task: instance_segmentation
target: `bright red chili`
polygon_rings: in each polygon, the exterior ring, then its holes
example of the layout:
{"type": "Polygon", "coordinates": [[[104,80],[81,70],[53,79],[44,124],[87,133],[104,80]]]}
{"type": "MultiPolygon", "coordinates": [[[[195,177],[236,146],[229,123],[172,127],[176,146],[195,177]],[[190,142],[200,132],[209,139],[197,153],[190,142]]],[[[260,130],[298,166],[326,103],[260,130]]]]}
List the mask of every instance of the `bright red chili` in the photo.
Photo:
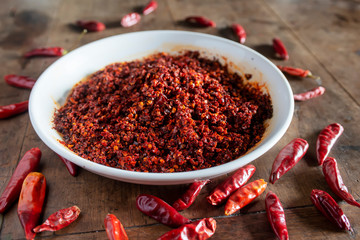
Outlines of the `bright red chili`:
{"type": "Polygon", "coordinates": [[[232,29],[234,33],[235,33],[238,38],[240,43],[243,44],[245,43],[246,39],[246,32],[244,28],[239,24],[234,23],[232,26],[232,29]]]}
{"type": "Polygon", "coordinates": [[[215,233],[216,227],[216,221],[212,218],[205,218],[191,223],[190,224],[186,224],[176,229],[170,231],[159,237],[157,240],[204,240],[209,238],[215,233]]]}
{"type": "Polygon", "coordinates": [[[69,225],[77,219],[80,213],[80,209],[76,206],[75,206],[70,207],[65,209],[62,209],[50,215],[44,223],[38,226],[33,229],[34,232],[37,233],[45,231],[56,231],[64,228],[69,225]]]}
{"type": "Polygon", "coordinates": [[[139,21],[140,23],[141,18],[140,14],[136,13],[137,12],[134,12],[127,14],[123,17],[121,21],[121,25],[124,27],[130,27],[138,23],[139,21]]]}
{"type": "Polygon", "coordinates": [[[68,171],[71,175],[75,177],[76,175],[77,177],[78,171],[78,166],[66,159],[59,155],[58,156],[65,165],[68,171]]]}
{"type": "Polygon", "coordinates": [[[305,69],[291,67],[287,66],[283,66],[277,65],[278,68],[283,72],[293,76],[304,77],[313,77],[312,73],[308,70],[303,70],[305,69]]]}
{"type": "Polygon", "coordinates": [[[145,15],[147,15],[151,13],[157,9],[158,5],[157,1],[153,0],[151,0],[145,7],[142,12],[145,15]]]}
{"type": "Polygon", "coordinates": [[[8,105],[0,106],[0,119],[3,119],[11,117],[19,114],[24,112],[28,110],[28,100],[22,102],[8,105]]]}
{"type": "Polygon", "coordinates": [[[4,80],[5,80],[7,84],[17,87],[22,88],[32,89],[36,81],[36,80],[27,76],[25,76],[10,74],[12,75],[8,75],[4,76],[4,80]]]}
{"type": "Polygon", "coordinates": [[[116,216],[112,214],[108,214],[105,219],[104,222],[105,227],[107,235],[109,239],[110,240],[128,240],[128,237],[123,226],[120,221],[116,216]]]}
{"type": "Polygon", "coordinates": [[[267,184],[263,179],[258,179],[260,180],[257,180],[247,184],[239,189],[231,195],[227,202],[225,206],[225,215],[230,215],[236,212],[251,202],[256,198],[263,193],[266,188],[267,184]]]}
{"type": "Polygon", "coordinates": [[[295,94],[294,95],[294,100],[299,101],[306,101],[313,98],[323,95],[325,91],[325,88],[321,86],[319,86],[309,91],[303,93],[295,94]]]}
{"type": "Polygon", "coordinates": [[[41,152],[39,148],[33,148],[26,152],[19,162],[16,168],[5,189],[0,198],[0,213],[4,213],[18,198],[20,194],[22,185],[27,175],[31,172],[35,171],[39,164],[41,156],[41,152]]]}
{"type": "Polygon", "coordinates": [[[283,175],[287,172],[298,163],[299,160],[304,156],[307,151],[309,146],[306,140],[300,138],[296,138],[293,140],[282,149],[274,160],[271,172],[269,181],[273,184],[283,175]]]}
{"type": "Polygon", "coordinates": [[[66,50],[60,47],[49,47],[45,48],[37,48],[25,53],[24,57],[27,58],[35,57],[39,56],[50,57],[64,56],[67,52],[66,50]]]}
{"type": "Polygon", "coordinates": [[[276,53],[276,55],[280,58],[284,60],[288,60],[289,58],[289,56],[286,48],[282,41],[278,38],[274,38],[273,41],[273,47],[276,53]]]}
{"type": "Polygon", "coordinates": [[[352,228],[348,219],[334,199],[327,193],[325,191],[314,189],[311,193],[311,200],[317,209],[327,218],[332,222],[337,225],[340,229],[347,230],[353,232],[352,228]]]}
{"type": "Polygon", "coordinates": [[[203,27],[216,27],[216,23],[213,21],[205,17],[201,16],[190,16],[185,19],[186,22],[192,25],[203,27]]]}
{"type": "Polygon", "coordinates": [[[316,150],[318,162],[319,165],[322,165],[324,161],[328,155],[331,149],[344,130],[343,126],[338,123],[334,123],[329,125],[322,130],[318,136],[316,144],[316,150]]]}
{"type": "Polygon", "coordinates": [[[137,197],[136,201],[136,205],[139,210],[143,213],[163,224],[172,227],[178,227],[191,222],[186,218],[179,213],[172,207],[161,199],[151,195],[146,194],[142,194],[137,197]]]}
{"type": "Polygon", "coordinates": [[[41,214],[44,200],[46,191],[46,180],[43,174],[36,172],[32,172],[28,174],[23,183],[22,188],[19,199],[18,206],[18,216],[21,224],[25,231],[26,239],[34,239],[35,235],[33,229],[37,224],[41,214]]]}
{"type": "Polygon", "coordinates": [[[324,160],[323,165],[323,172],[326,180],[333,192],[348,203],[355,206],[360,207],[360,205],[348,191],[348,190],[343,181],[338,168],[337,163],[335,159],[331,157],[328,157],[324,160]]]}
{"type": "Polygon", "coordinates": [[[173,206],[175,210],[180,211],[186,209],[191,206],[191,205],[199,194],[201,190],[210,180],[202,180],[200,181],[196,181],[190,185],[190,186],[186,192],[178,199],[174,202],[172,206],[173,206]]]}
{"type": "Polygon", "coordinates": [[[278,238],[278,239],[283,240],[288,240],[289,238],[288,232],[286,224],[285,214],[281,203],[279,199],[276,195],[276,194],[270,191],[269,191],[266,196],[265,200],[265,204],[267,216],[269,222],[274,232],[278,238]]]}
{"type": "Polygon", "coordinates": [[[207,198],[208,202],[213,205],[218,205],[224,202],[231,194],[232,193],[244,185],[251,177],[254,173],[255,173],[256,169],[254,165],[249,164],[249,165],[243,167],[239,169],[230,177],[217,186],[207,198]]]}
{"type": "Polygon", "coordinates": [[[92,20],[93,21],[86,21],[78,20],[76,23],[76,25],[82,29],[84,29],[90,32],[97,32],[105,30],[106,28],[105,24],[101,22],[92,20]]]}

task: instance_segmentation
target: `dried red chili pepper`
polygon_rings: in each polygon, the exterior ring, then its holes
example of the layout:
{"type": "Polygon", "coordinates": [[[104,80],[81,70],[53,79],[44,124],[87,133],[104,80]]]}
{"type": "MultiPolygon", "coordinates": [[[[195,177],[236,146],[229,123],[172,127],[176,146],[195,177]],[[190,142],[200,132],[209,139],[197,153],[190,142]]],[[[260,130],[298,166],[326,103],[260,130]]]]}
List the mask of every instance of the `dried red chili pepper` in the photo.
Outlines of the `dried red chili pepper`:
{"type": "Polygon", "coordinates": [[[190,186],[186,192],[178,199],[172,205],[175,210],[180,211],[181,211],[188,208],[194,201],[199,194],[201,190],[210,180],[202,180],[200,181],[196,181],[190,185],[190,186]]]}
{"type": "Polygon", "coordinates": [[[109,240],[128,240],[128,237],[123,226],[120,221],[116,216],[112,214],[108,214],[105,219],[104,222],[105,227],[109,240]]]}
{"type": "Polygon", "coordinates": [[[3,119],[11,117],[19,114],[24,112],[28,110],[28,100],[22,102],[8,105],[0,106],[0,119],[3,119]]]}
{"type": "Polygon", "coordinates": [[[274,38],[273,41],[273,47],[276,53],[276,55],[280,58],[284,60],[288,60],[289,58],[289,56],[286,48],[282,41],[278,38],[274,38]]]}
{"type": "Polygon", "coordinates": [[[137,197],[136,201],[136,205],[139,210],[150,217],[165,225],[172,227],[178,227],[191,222],[186,218],[179,213],[172,207],[161,199],[151,195],[146,194],[142,194],[137,197]]]}
{"type": "Polygon", "coordinates": [[[213,21],[205,17],[201,16],[190,16],[186,18],[185,21],[186,22],[193,25],[197,26],[206,27],[216,27],[216,23],[213,21]]]}
{"type": "Polygon", "coordinates": [[[62,209],[50,215],[46,221],[42,224],[38,226],[33,229],[34,232],[37,233],[45,231],[56,231],[64,228],[73,222],[77,219],[80,213],[80,209],[76,206],[75,206],[70,207],[65,209],[62,209]]]}
{"type": "Polygon", "coordinates": [[[360,207],[360,205],[348,191],[348,190],[343,181],[338,168],[337,163],[335,159],[331,157],[328,157],[324,160],[323,165],[323,172],[326,180],[333,192],[348,203],[355,206],[360,207]]]}
{"type": "Polygon", "coordinates": [[[328,155],[331,149],[344,130],[343,126],[338,123],[333,123],[324,128],[319,134],[317,140],[316,144],[316,148],[318,163],[320,165],[322,165],[325,159],[328,155]]]}
{"type": "Polygon", "coordinates": [[[321,86],[319,86],[309,91],[303,93],[295,94],[294,95],[294,100],[299,101],[304,101],[320,96],[324,94],[325,90],[325,88],[321,86]]]}
{"type": "Polygon", "coordinates": [[[269,191],[266,196],[265,200],[265,204],[267,216],[269,222],[273,230],[277,237],[281,240],[285,240],[289,239],[288,231],[287,229],[285,215],[282,205],[279,199],[276,195],[276,194],[270,191],[269,191]]]}
{"type": "Polygon", "coordinates": [[[27,76],[25,76],[10,74],[12,75],[8,75],[4,76],[4,80],[5,80],[7,84],[17,87],[22,88],[32,89],[36,81],[36,80],[31,78],[27,76]]]}
{"type": "Polygon", "coordinates": [[[299,160],[304,156],[307,151],[309,146],[306,140],[299,138],[295,138],[281,150],[275,159],[273,163],[272,170],[271,172],[269,181],[273,184],[283,175],[296,165],[299,160]]]}
{"type": "Polygon", "coordinates": [[[230,215],[234,213],[251,202],[262,193],[263,193],[266,188],[267,184],[263,179],[258,179],[260,180],[257,180],[247,184],[239,189],[231,195],[227,202],[225,206],[225,215],[230,215]]]}
{"type": "Polygon", "coordinates": [[[141,19],[141,18],[140,14],[139,14],[135,12],[131,12],[133,13],[126,14],[121,20],[121,25],[124,27],[130,27],[138,23],[141,19]]]}
{"type": "Polygon", "coordinates": [[[34,239],[35,235],[33,229],[37,224],[41,214],[46,191],[46,180],[43,174],[36,172],[32,172],[28,174],[23,183],[19,199],[18,206],[18,216],[23,227],[25,231],[26,239],[34,239]]]}
{"type": "Polygon", "coordinates": [[[142,12],[145,15],[147,15],[151,13],[157,9],[158,5],[157,1],[153,0],[151,0],[145,7],[142,12]]]}
{"type": "Polygon", "coordinates": [[[67,52],[68,51],[60,47],[48,47],[46,48],[36,48],[24,54],[24,57],[27,58],[35,57],[39,56],[48,57],[53,57],[62,56],[66,54],[67,52]]]}
{"type": "Polygon", "coordinates": [[[231,194],[232,193],[244,185],[251,177],[254,173],[255,173],[256,169],[254,165],[248,164],[250,165],[248,165],[237,170],[233,175],[217,186],[207,198],[208,202],[213,205],[218,205],[224,202],[231,194]]]}
{"type": "Polygon", "coordinates": [[[33,148],[26,152],[19,162],[11,178],[10,179],[8,184],[5,189],[0,198],[0,213],[4,213],[12,203],[14,203],[20,195],[22,185],[27,175],[31,172],[35,171],[39,164],[41,156],[41,152],[39,148],[33,148]]]}
{"type": "Polygon", "coordinates": [[[76,23],[76,25],[82,29],[84,29],[90,32],[97,32],[105,30],[106,28],[105,24],[101,22],[92,20],[93,21],[86,21],[78,20],[76,23]]]}
{"type": "Polygon", "coordinates": [[[277,65],[278,68],[283,72],[293,76],[304,77],[313,77],[312,73],[308,70],[303,70],[305,69],[291,67],[287,66],[283,66],[277,65]]]}
{"type": "Polygon", "coordinates": [[[234,23],[232,26],[233,31],[239,39],[239,42],[242,44],[244,44],[246,40],[246,33],[244,28],[239,24],[234,23]]]}
{"type": "Polygon", "coordinates": [[[191,223],[190,224],[186,224],[176,229],[170,231],[159,237],[158,240],[191,240],[189,239],[196,240],[204,240],[209,238],[215,233],[216,227],[216,221],[212,218],[205,218],[191,223]]]}
{"type": "Polygon", "coordinates": [[[353,232],[352,228],[348,219],[340,207],[332,197],[327,193],[325,191],[314,189],[311,193],[311,200],[317,209],[327,218],[332,222],[337,225],[340,229],[347,230],[353,232]]]}
{"type": "Polygon", "coordinates": [[[77,177],[78,171],[78,166],[66,159],[59,155],[58,156],[65,165],[68,171],[71,175],[75,177],[76,175],[77,177]]]}

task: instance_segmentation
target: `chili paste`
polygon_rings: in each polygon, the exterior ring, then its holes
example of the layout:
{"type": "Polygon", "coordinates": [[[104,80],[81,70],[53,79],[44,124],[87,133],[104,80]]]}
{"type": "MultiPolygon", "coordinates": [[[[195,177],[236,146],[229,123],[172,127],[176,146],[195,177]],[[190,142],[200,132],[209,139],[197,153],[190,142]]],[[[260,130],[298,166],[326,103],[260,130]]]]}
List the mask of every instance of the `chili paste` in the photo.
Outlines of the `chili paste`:
{"type": "Polygon", "coordinates": [[[91,75],[73,88],[65,104],[55,112],[54,127],[63,137],[63,144],[78,155],[91,161],[113,167],[127,170],[147,172],[177,172],[203,169],[229,162],[244,154],[262,138],[266,127],[265,120],[271,118],[273,110],[270,96],[256,84],[251,84],[236,73],[232,73],[216,59],[203,58],[197,51],[186,51],[176,56],[165,53],[158,53],[140,60],[111,64],[91,75]]]}

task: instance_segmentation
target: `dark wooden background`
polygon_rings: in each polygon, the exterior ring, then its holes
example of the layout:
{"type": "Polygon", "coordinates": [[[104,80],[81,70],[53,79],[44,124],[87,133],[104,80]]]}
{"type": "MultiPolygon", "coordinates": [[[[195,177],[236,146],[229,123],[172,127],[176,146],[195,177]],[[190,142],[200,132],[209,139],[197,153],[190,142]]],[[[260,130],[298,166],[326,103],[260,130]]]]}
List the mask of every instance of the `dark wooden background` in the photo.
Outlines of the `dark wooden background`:
{"type": "MultiPolygon", "coordinates": [[[[156,12],[142,18],[140,23],[130,28],[121,28],[119,23],[122,16],[145,5],[147,0],[126,1],[112,0],[62,0],[2,0],[0,4],[0,77],[9,74],[27,75],[36,78],[56,59],[50,58],[22,59],[22,54],[31,48],[47,46],[61,46],[68,49],[109,36],[130,32],[146,30],[171,29],[203,32],[237,41],[228,27],[234,22],[242,24],[248,33],[246,45],[264,55],[275,63],[311,69],[314,74],[320,76],[326,90],[325,95],[307,102],[296,103],[292,123],[283,138],[267,153],[252,163],[258,168],[252,180],[260,178],[268,179],[273,160],[281,148],[295,137],[305,138],[310,144],[309,151],[297,165],[274,185],[269,185],[266,191],[272,190],[279,196],[285,209],[290,239],[359,239],[360,223],[360,209],[347,204],[332,193],[323,176],[321,168],[316,165],[315,142],[319,131],[330,123],[337,122],[344,126],[345,130],[330,154],[337,159],[343,179],[356,200],[360,201],[360,131],[359,124],[360,82],[359,78],[360,64],[360,2],[355,0],[319,0],[315,1],[265,0],[244,1],[228,0],[159,0],[159,7],[156,12]],[[353,236],[338,230],[313,207],[309,197],[311,190],[316,188],[327,191],[337,200],[349,219],[355,231],[353,236]],[[78,44],[79,33],[70,25],[79,20],[95,19],[106,23],[108,27],[104,32],[86,34],[78,44]],[[180,23],[188,15],[204,15],[217,22],[217,28],[191,28],[180,23]],[[274,58],[271,43],[273,37],[281,38],[289,50],[290,59],[285,63],[274,58]]],[[[130,239],[155,239],[170,229],[155,222],[138,211],[135,205],[135,197],[141,193],[153,194],[171,203],[182,194],[188,185],[164,186],[151,186],[131,184],[107,179],[82,170],[76,178],[70,176],[63,164],[53,152],[43,144],[33,130],[27,113],[0,122],[0,192],[4,189],[21,156],[32,147],[39,147],[43,153],[40,170],[47,178],[47,193],[42,221],[57,210],[77,204],[82,211],[80,218],[68,227],[55,233],[43,233],[38,235],[37,239],[106,239],[103,221],[107,213],[114,213],[124,225],[130,239]]],[[[276,239],[267,221],[264,206],[265,193],[238,213],[229,217],[225,217],[223,206],[213,207],[206,203],[205,198],[209,193],[225,176],[214,180],[205,187],[192,207],[183,212],[184,216],[193,219],[212,216],[217,220],[217,230],[212,239],[276,239]]],[[[0,235],[0,239],[24,239],[24,233],[19,223],[15,204],[5,215],[0,235]]],[[[0,80],[0,106],[27,100],[31,91],[11,87],[0,80]]],[[[313,79],[299,79],[287,76],[295,94],[317,86],[313,79]]]]}

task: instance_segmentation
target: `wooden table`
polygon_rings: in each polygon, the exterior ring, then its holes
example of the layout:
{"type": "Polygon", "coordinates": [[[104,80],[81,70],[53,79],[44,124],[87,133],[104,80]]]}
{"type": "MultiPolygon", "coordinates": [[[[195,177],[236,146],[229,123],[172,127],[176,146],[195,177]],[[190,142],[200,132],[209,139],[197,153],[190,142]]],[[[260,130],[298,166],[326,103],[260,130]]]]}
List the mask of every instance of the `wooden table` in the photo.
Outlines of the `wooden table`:
{"type": "MultiPolygon", "coordinates": [[[[331,152],[331,156],[336,158],[344,181],[355,198],[360,202],[360,130],[359,125],[360,83],[359,79],[360,59],[360,2],[355,0],[325,1],[311,1],[259,0],[254,1],[216,0],[207,1],[175,0],[170,1],[159,0],[159,8],[153,13],[143,17],[140,23],[130,28],[119,27],[120,18],[127,13],[139,9],[146,4],[147,0],[126,1],[110,0],[47,1],[2,0],[0,11],[0,76],[11,74],[27,75],[36,78],[56,59],[50,58],[22,59],[22,54],[29,49],[42,46],[61,46],[67,49],[109,36],[135,31],[165,29],[196,31],[219,36],[237,41],[228,27],[234,22],[242,24],[248,35],[245,45],[258,51],[275,63],[311,69],[314,74],[320,76],[326,91],[323,96],[306,102],[296,102],[292,123],[284,136],[269,152],[253,162],[257,169],[253,179],[263,178],[267,180],[274,158],[282,147],[298,136],[305,139],[310,143],[309,151],[297,165],[274,185],[270,184],[267,189],[275,192],[281,200],[285,209],[288,229],[291,239],[358,239],[360,228],[360,209],[346,203],[333,194],[325,181],[321,167],[316,165],[315,143],[319,131],[330,123],[337,122],[343,125],[345,130],[331,152]],[[309,196],[312,189],[321,189],[330,193],[340,205],[352,224],[355,231],[354,237],[339,230],[318,212],[311,203],[309,196]],[[95,19],[106,23],[108,27],[104,32],[86,34],[78,44],[79,34],[71,26],[77,19],[95,19]],[[189,15],[204,15],[217,22],[217,28],[192,28],[178,23],[189,15]],[[274,36],[282,39],[289,51],[290,59],[285,62],[275,59],[271,43],[274,36]]],[[[107,213],[113,213],[119,218],[125,227],[130,239],[154,239],[171,229],[156,222],[138,211],[135,205],[135,197],[141,193],[153,194],[171,203],[186,189],[188,185],[166,186],[151,186],[132,184],[112,180],[81,170],[77,177],[70,176],[63,164],[53,152],[43,144],[32,128],[27,113],[0,121],[0,192],[4,189],[21,156],[32,147],[39,147],[43,153],[40,170],[47,178],[47,193],[42,221],[57,210],[74,205],[79,206],[82,210],[80,218],[68,227],[55,233],[43,233],[38,235],[37,239],[106,239],[103,221],[107,213]]],[[[213,180],[205,187],[196,202],[182,214],[191,219],[214,217],[217,222],[217,230],[212,239],[276,239],[266,218],[264,206],[265,193],[238,213],[229,217],[225,216],[223,206],[215,207],[208,205],[205,198],[214,187],[227,176],[213,180]]],[[[0,239],[24,239],[24,233],[17,218],[17,208],[15,203],[5,215],[0,235],[0,239]]],[[[0,81],[0,106],[27,100],[31,91],[12,87],[0,81]]],[[[302,92],[317,86],[313,79],[301,79],[287,76],[294,93],[302,92]]]]}

